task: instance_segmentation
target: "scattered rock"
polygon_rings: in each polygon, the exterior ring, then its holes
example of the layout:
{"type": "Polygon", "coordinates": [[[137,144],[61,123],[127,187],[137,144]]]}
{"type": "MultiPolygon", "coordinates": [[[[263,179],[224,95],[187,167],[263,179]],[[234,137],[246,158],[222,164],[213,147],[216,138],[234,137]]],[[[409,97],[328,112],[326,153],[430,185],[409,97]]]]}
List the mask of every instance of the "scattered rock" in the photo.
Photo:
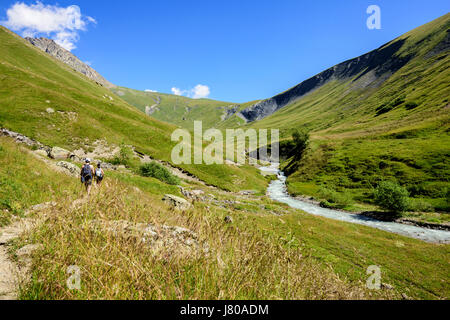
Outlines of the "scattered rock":
{"type": "Polygon", "coordinates": [[[226,223],[230,223],[228,224],[233,223],[233,220],[231,216],[226,216],[224,220],[225,222],[226,223]]]}
{"type": "Polygon", "coordinates": [[[48,152],[46,150],[42,149],[37,149],[39,150],[35,150],[34,153],[40,156],[44,157],[48,157],[48,152]]]}
{"type": "Polygon", "coordinates": [[[404,300],[410,300],[410,297],[404,293],[401,294],[401,295],[404,300]]]}
{"type": "Polygon", "coordinates": [[[55,202],[45,202],[47,203],[43,203],[32,206],[29,210],[29,212],[33,212],[42,211],[48,209],[57,205],[57,203],[55,202]]]}
{"type": "Polygon", "coordinates": [[[233,105],[226,107],[226,108],[223,115],[221,115],[221,120],[224,121],[228,119],[237,112],[240,106],[241,105],[233,105]]]}
{"type": "Polygon", "coordinates": [[[56,165],[67,170],[68,171],[73,175],[76,176],[74,175],[78,176],[80,169],[75,165],[71,163],[63,161],[59,161],[61,162],[57,162],[56,165]]]}
{"type": "Polygon", "coordinates": [[[49,155],[51,159],[62,160],[68,159],[71,154],[69,151],[59,147],[53,147],[50,151],[49,155]]]}
{"type": "Polygon", "coordinates": [[[138,244],[144,245],[150,249],[156,258],[163,258],[175,255],[178,257],[193,258],[197,254],[207,254],[210,248],[205,244],[201,244],[196,234],[188,229],[177,226],[157,225],[142,223],[134,223],[123,220],[110,221],[100,220],[94,220],[90,225],[91,228],[98,229],[112,233],[116,237],[122,237],[129,241],[134,241],[138,244]]]}
{"type": "Polygon", "coordinates": [[[25,40],[29,41],[33,45],[50,55],[66,64],[72,68],[76,71],[84,75],[98,84],[105,87],[110,88],[116,87],[109,82],[104,78],[96,71],[85,63],[80,60],[70,52],[60,46],[53,40],[41,37],[42,38],[32,38],[26,37],[25,40]]]}
{"type": "Polygon", "coordinates": [[[16,251],[16,255],[17,255],[19,259],[29,259],[34,251],[44,248],[42,244],[28,244],[30,245],[25,245],[25,246],[16,251]]]}
{"type": "Polygon", "coordinates": [[[53,108],[47,108],[46,111],[48,114],[52,114],[56,112],[55,111],[53,108]]]}
{"type": "Polygon", "coordinates": [[[386,283],[382,283],[381,286],[383,289],[389,290],[393,290],[395,288],[391,285],[386,283]]]}
{"type": "Polygon", "coordinates": [[[73,151],[75,155],[82,159],[84,158],[97,159],[99,158],[108,159],[114,158],[120,151],[120,147],[115,145],[111,145],[105,140],[97,140],[91,143],[88,141],[84,142],[84,147],[73,151]]]}
{"type": "Polygon", "coordinates": [[[244,191],[240,191],[239,194],[242,195],[246,195],[246,196],[250,195],[254,195],[258,192],[254,190],[242,190],[244,191]]]}
{"type": "Polygon", "coordinates": [[[195,196],[200,196],[205,194],[206,193],[202,190],[192,190],[190,193],[195,196]]]}
{"type": "Polygon", "coordinates": [[[70,121],[73,122],[77,120],[78,118],[78,114],[75,112],[69,112],[57,111],[59,115],[60,115],[66,118],[70,121]]]}
{"type": "Polygon", "coordinates": [[[180,186],[180,190],[183,195],[188,198],[196,200],[204,201],[208,200],[204,196],[205,192],[202,190],[187,190],[180,186]]]}
{"type": "Polygon", "coordinates": [[[44,146],[40,143],[21,134],[3,128],[1,129],[0,130],[0,136],[6,136],[10,137],[14,139],[16,143],[22,143],[30,147],[32,147],[43,148],[44,146]]]}
{"type": "Polygon", "coordinates": [[[68,158],[72,161],[78,163],[82,163],[83,161],[82,159],[75,154],[73,153],[71,153],[68,158]]]}
{"type": "Polygon", "coordinates": [[[174,195],[166,194],[162,200],[170,204],[176,208],[176,209],[183,210],[187,210],[192,206],[188,201],[184,199],[174,195]]]}
{"type": "Polygon", "coordinates": [[[159,107],[158,109],[158,104],[155,105],[150,106],[146,106],[145,108],[145,112],[147,115],[151,115],[157,111],[160,111],[159,107]]]}

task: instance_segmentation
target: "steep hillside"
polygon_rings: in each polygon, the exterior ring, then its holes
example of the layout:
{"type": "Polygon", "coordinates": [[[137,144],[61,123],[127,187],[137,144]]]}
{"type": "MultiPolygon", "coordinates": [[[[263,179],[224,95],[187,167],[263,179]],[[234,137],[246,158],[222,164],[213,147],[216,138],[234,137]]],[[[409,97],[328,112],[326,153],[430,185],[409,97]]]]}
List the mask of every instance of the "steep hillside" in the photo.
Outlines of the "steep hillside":
{"type": "MultiPolygon", "coordinates": [[[[412,65],[417,65],[417,58],[423,58],[420,64],[425,69],[447,56],[445,52],[450,48],[450,40],[449,27],[450,13],[428,24],[410,32],[396,39],[373,51],[335,66],[274,97],[257,103],[240,111],[241,116],[248,122],[252,122],[266,118],[282,108],[298,106],[305,96],[321,89],[329,93],[336,93],[335,98],[342,98],[355,92],[359,96],[365,94],[370,95],[378,91],[377,89],[382,88],[395,82],[396,75],[401,74],[405,75],[402,80],[403,88],[414,82],[414,74],[405,74],[405,70],[411,69],[412,65]],[[336,84],[344,84],[344,88],[337,90],[336,84]]],[[[352,109],[356,109],[359,102],[355,102],[352,109]]],[[[328,105],[329,109],[335,110],[332,106],[328,105]]],[[[417,75],[422,70],[415,70],[417,75]]],[[[345,111],[343,106],[338,110],[345,111]]],[[[342,104],[342,100],[335,104],[342,104]]],[[[363,99],[368,98],[364,95],[363,99]]]]}
{"type": "Polygon", "coordinates": [[[283,138],[289,138],[294,129],[311,131],[312,142],[305,157],[300,161],[288,161],[284,164],[289,170],[289,188],[292,193],[311,195],[321,199],[329,198],[329,190],[338,191],[343,194],[347,193],[354,202],[371,202],[371,189],[384,179],[393,180],[407,187],[417,206],[414,210],[449,211],[450,147],[449,124],[450,69],[449,44],[450,13],[394,40],[377,50],[334,67],[282,94],[241,111],[250,120],[262,119],[246,125],[255,128],[281,128],[283,138]]]}
{"type": "Polygon", "coordinates": [[[71,67],[75,70],[83,74],[90,79],[108,88],[116,87],[103,77],[95,70],[85,63],[80,60],[74,55],[70,52],[58,45],[57,43],[50,39],[44,38],[28,38],[24,38],[33,45],[45,52],[56,58],[71,67]]]}
{"type": "MultiPolygon", "coordinates": [[[[112,93],[41,50],[33,46],[23,39],[5,28],[0,27],[0,126],[23,134],[50,146],[57,146],[72,150],[82,149],[89,150],[97,140],[103,140],[111,146],[132,145],[139,151],[155,158],[170,162],[172,148],[176,144],[169,139],[176,127],[147,116],[112,93]]],[[[249,167],[192,165],[182,165],[184,169],[210,184],[231,190],[248,189],[259,189],[262,193],[267,181],[255,174],[257,169],[249,167]]]]}
{"type": "Polygon", "coordinates": [[[184,128],[193,129],[193,121],[203,121],[204,128],[211,128],[226,120],[236,112],[238,106],[231,103],[216,101],[208,99],[192,99],[182,96],[153,92],[146,92],[120,87],[118,87],[111,90],[130,104],[136,107],[143,112],[159,120],[174,124],[184,128]]]}

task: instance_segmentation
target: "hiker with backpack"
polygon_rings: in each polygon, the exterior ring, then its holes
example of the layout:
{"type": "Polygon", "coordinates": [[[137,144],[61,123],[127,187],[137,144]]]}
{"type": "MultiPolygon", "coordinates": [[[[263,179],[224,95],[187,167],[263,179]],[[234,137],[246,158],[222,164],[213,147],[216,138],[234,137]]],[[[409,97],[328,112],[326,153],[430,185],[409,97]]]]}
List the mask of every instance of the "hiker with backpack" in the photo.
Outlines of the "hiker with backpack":
{"type": "Polygon", "coordinates": [[[94,175],[94,168],[90,163],[90,159],[85,159],[85,163],[81,169],[81,174],[80,172],[81,178],[81,182],[84,183],[88,196],[90,193],[93,179],[94,175]]]}
{"type": "Polygon", "coordinates": [[[95,178],[97,185],[97,186],[101,186],[101,184],[103,180],[104,176],[104,172],[102,168],[101,169],[101,164],[102,163],[98,162],[97,167],[95,171],[95,178]]]}

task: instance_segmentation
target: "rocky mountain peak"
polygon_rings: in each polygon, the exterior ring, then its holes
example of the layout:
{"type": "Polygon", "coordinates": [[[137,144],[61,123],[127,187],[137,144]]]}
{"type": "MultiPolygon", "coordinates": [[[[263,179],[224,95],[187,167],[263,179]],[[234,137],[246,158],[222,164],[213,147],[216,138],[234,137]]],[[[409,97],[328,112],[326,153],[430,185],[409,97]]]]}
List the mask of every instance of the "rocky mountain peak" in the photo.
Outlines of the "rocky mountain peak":
{"type": "Polygon", "coordinates": [[[64,63],[66,64],[78,72],[83,74],[90,79],[105,87],[109,88],[116,87],[104,78],[96,71],[67,50],[58,45],[55,41],[44,37],[38,38],[28,38],[24,38],[33,45],[64,63]]]}

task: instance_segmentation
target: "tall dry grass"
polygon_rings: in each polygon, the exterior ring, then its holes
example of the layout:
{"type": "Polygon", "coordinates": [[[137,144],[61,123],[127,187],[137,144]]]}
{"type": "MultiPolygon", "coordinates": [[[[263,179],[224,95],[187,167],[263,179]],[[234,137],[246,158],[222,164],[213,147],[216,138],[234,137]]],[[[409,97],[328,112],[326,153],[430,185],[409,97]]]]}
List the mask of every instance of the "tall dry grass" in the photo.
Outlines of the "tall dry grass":
{"type": "Polygon", "coordinates": [[[30,236],[29,240],[43,245],[42,249],[34,253],[32,281],[21,289],[21,298],[26,299],[356,299],[369,297],[364,289],[339,280],[334,273],[309,257],[303,256],[299,250],[286,248],[275,239],[266,238],[256,231],[249,230],[236,223],[228,225],[223,222],[223,214],[213,208],[205,209],[200,206],[187,212],[179,212],[133,188],[129,188],[117,182],[111,182],[85,201],[67,199],[47,213],[46,222],[30,236]],[[143,243],[135,237],[120,236],[107,230],[100,230],[92,227],[97,221],[106,221],[126,220],[132,223],[146,223],[156,225],[180,226],[191,230],[197,234],[199,243],[209,250],[180,256],[171,248],[157,250],[147,243],[143,243]],[[66,283],[68,277],[67,268],[75,264],[81,269],[81,290],[69,290],[66,283]]]}

